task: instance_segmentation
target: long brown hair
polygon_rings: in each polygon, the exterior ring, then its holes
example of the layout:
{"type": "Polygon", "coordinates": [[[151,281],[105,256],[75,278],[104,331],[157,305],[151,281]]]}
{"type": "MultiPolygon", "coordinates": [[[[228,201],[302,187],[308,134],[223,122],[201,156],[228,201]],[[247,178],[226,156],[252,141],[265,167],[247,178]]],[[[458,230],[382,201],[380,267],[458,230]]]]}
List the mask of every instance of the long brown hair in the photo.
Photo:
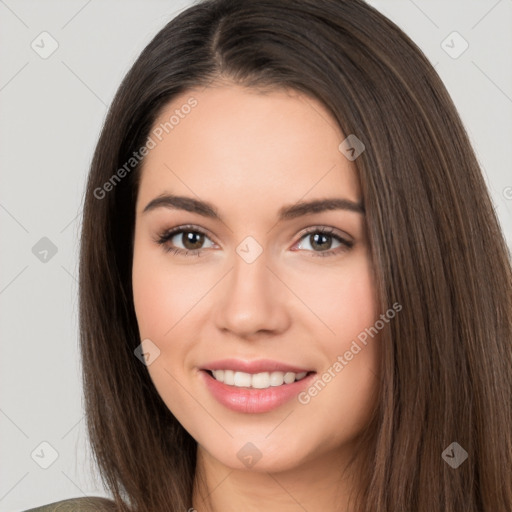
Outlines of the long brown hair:
{"type": "Polygon", "coordinates": [[[443,84],[423,53],[397,26],[361,0],[209,0],[194,5],[169,22],[147,46],[124,79],[111,106],[94,155],[86,190],[80,260],[80,319],[84,393],[89,437],[100,472],[120,511],[185,511],[192,505],[197,445],[161,400],[144,365],[133,354],[140,341],[131,288],[134,217],[140,164],[125,167],[134,152],[144,145],[158,113],[177,95],[220,79],[257,88],[292,88],[320,100],[334,116],[344,134],[355,134],[367,147],[355,162],[362,190],[376,288],[383,312],[397,301],[404,308],[381,334],[382,353],[379,404],[369,426],[357,510],[423,512],[499,512],[512,509],[512,277],[508,251],[474,153],[460,119],[443,84]],[[456,470],[441,455],[454,441],[469,454],[456,470]]]}

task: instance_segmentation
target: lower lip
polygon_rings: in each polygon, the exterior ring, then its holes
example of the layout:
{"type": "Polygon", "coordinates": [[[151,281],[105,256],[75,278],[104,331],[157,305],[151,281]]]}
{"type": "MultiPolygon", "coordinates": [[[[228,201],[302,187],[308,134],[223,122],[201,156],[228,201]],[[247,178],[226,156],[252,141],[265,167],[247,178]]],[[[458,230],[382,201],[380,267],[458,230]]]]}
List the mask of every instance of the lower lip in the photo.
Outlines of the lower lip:
{"type": "Polygon", "coordinates": [[[280,386],[272,386],[266,389],[247,388],[231,386],[218,381],[206,371],[202,370],[201,372],[206,385],[216,400],[226,407],[236,412],[249,413],[262,413],[270,411],[284,404],[299,394],[303,389],[309,385],[315,374],[316,373],[312,373],[300,380],[290,384],[284,384],[280,386]]]}

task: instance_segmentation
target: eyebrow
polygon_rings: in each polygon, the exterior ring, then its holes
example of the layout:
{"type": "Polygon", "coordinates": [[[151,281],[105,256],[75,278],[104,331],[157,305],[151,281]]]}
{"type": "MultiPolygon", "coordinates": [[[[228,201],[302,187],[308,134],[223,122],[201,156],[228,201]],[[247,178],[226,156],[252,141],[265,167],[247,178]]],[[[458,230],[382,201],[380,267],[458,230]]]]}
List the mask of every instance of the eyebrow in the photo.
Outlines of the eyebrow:
{"type": "MultiPolygon", "coordinates": [[[[355,212],[364,215],[365,211],[364,207],[361,203],[342,198],[329,198],[309,201],[301,201],[291,205],[287,205],[281,208],[278,212],[278,221],[289,220],[310,214],[333,210],[345,210],[355,212]]],[[[182,210],[198,214],[211,219],[222,221],[218,211],[211,203],[189,197],[169,194],[165,194],[157,197],[150,201],[146,206],[142,212],[145,213],[162,207],[170,209],[182,210]]]]}

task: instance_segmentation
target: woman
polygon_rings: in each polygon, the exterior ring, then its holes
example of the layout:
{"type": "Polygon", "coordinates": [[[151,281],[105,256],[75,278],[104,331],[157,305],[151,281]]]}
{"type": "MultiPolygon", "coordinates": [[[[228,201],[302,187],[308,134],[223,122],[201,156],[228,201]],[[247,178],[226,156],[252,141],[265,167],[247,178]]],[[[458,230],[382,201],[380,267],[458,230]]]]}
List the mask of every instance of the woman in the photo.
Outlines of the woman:
{"type": "Polygon", "coordinates": [[[117,511],[209,510],[462,511],[512,511],[512,409],[512,278],[507,249],[472,148],[445,87],[419,49],[395,25],[360,0],[212,0],[195,5],[170,22],[145,49],[124,80],[111,107],[94,156],[85,200],[80,267],[81,342],[88,429],[101,475],[114,500],[100,505],[117,511]]]}

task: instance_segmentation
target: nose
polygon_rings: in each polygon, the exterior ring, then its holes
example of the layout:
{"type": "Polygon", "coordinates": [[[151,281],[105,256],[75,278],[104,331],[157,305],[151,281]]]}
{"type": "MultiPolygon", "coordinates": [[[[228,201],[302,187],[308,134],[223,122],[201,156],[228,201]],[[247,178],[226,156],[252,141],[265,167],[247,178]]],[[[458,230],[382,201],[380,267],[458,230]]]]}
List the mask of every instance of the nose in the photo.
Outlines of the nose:
{"type": "Polygon", "coordinates": [[[277,272],[271,268],[264,252],[252,263],[247,262],[237,254],[234,255],[232,269],[224,279],[217,291],[218,296],[216,314],[216,323],[218,328],[223,331],[227,331],[239,337],[248,338],[254,338],[266,334],[278,334],[283,332],[290,326],[290,311],[287,304],[290,299],[290,295],[282,281],[276,276],[277,272]]]}

